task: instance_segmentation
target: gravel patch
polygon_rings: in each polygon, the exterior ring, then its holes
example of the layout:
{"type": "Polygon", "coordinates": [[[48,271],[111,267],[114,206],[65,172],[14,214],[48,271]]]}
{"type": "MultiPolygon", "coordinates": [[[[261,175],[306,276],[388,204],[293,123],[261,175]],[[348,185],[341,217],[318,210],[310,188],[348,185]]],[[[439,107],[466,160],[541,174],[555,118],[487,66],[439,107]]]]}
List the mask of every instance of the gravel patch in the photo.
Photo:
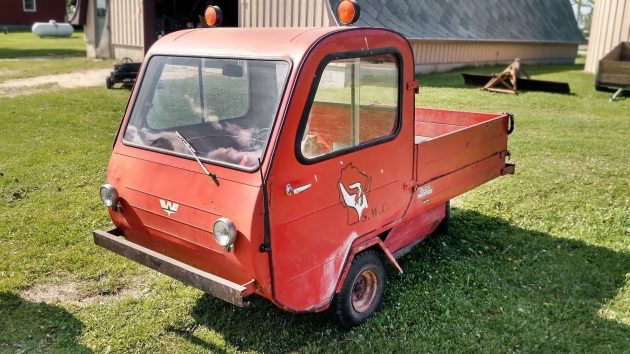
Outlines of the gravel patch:
{"type": "Polygon", "coordinates": [[[81,71],[63,74],[41,76],[29,78],[8,80],[0,83],[0,97],[12,97],[31,94],[57,88],[72,88],[101,86],[105,86],[105,79],[110,73],[112,69],[97,69],[91,70],[81,71]]]}

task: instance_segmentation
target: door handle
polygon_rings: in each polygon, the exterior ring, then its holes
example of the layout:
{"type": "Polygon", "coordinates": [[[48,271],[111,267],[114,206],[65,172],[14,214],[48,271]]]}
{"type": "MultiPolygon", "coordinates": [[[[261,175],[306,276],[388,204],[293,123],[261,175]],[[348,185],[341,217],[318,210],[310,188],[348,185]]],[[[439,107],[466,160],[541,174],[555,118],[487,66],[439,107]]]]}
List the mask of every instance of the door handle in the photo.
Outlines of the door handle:
{"type": "Polygon", "coordinates": [[[286,187],[285,191],[287,196],[296,195],[301,193],[307,190],[312,187],[312,184],[308,184],[295,188],[292,187],[291,184],[287,184],[286,187]]]}

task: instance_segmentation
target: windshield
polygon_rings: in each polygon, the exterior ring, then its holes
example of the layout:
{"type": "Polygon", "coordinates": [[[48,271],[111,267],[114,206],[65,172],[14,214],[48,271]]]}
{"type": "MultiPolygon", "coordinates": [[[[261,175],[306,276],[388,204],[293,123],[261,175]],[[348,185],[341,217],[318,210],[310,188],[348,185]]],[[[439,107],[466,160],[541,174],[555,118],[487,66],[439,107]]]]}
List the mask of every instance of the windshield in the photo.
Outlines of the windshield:
{"type": "Polygon", "coordinates": [[[178,136],[177,131],[190,143],[201,160],[248,169],[255,169],[265,150],[290,66],[284,61],[219,59],[209,58],[154,56],[149,63],[127,126],[124,135],[124,141],[130,144],[182,155],[192,156],[190,151],[178,136]]]}

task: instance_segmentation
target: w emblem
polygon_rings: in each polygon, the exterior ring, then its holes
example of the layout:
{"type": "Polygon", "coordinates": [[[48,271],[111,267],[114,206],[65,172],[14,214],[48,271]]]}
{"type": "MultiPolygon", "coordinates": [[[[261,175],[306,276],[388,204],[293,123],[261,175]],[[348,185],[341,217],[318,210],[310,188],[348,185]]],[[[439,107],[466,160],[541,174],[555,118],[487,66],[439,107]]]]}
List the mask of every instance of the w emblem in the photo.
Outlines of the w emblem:
{"type": "Polygon", "coordinates": [[[160,205],[163,210],[170,216],[178,211],[179,204],[171,201],[160,199],[160,205]]]}

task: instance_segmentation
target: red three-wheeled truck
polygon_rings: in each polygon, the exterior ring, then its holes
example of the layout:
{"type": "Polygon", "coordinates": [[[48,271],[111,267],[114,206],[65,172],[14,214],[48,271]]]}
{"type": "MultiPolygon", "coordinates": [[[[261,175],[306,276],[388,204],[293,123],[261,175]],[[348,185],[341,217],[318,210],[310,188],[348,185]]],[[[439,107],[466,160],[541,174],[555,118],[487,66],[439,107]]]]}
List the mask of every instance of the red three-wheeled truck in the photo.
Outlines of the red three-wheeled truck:
{"type": "MultiPolygon", "coordinates": [[[[403,272],[396,260],[428,235],[447,225],[450,199],[499,176],[514,173],[514,165],[508,163],[507,141],[514,124],[510,114],[487,114],[415,108],[415,96],[418,92],[412,48],[404,37],[387,29],[349,27],[320,28],[194,29],[172,33],[160,39],[147,54],[114,143],[105,186],[101,186],[101,197],[116,227],[109,232],[94,230],[94,243],[232,303],[242,306],[253,293],[266,298],[284,310],[295,312],[317,312],[329,309],[344,327],[359,325],[379,308],[386,286],[386,268],[403,272]]],[[[348,18],[347,0],[340,3],[341,15],[354,21],[358,11],[348,18]]]]}

